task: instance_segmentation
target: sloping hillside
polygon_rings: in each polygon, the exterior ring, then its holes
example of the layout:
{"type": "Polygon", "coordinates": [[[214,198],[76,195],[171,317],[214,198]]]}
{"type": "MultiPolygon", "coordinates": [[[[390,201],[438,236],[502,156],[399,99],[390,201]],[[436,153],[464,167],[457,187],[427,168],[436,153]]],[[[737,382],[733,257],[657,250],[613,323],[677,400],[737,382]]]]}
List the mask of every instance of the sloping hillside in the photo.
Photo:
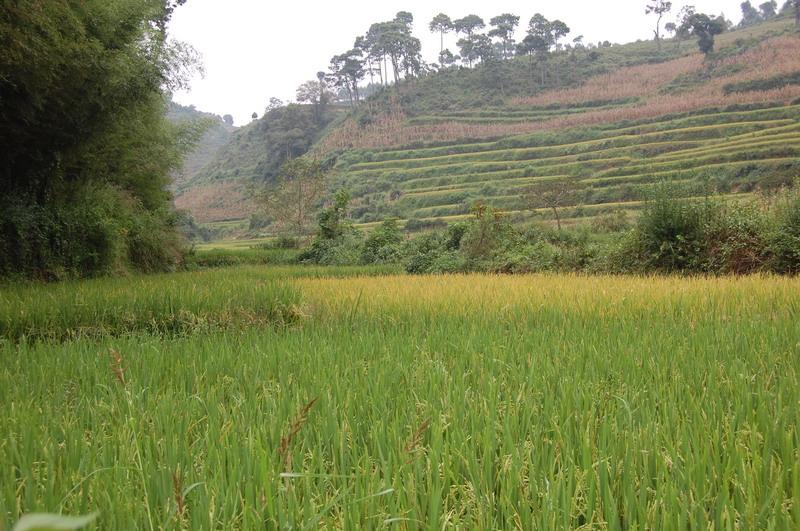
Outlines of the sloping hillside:
{"type": "MultiPolygon", "coordinates": [[[[659,52],[654,43],[638,43],[628,46],[643,63],[588,76],[579,84],[564,88],[533,87],[531,95],[512,95],[496,106],[463,105],[457,110],[445,102],[438,110],[424,103],[431,98],[407,96],[426,91],[425,84],[437,84],[436,77],[408,84],[382,102],[362,111],[376,117],[371,121],[354,117],[318,145],[318,151],[339,153],[334,187],[348,188],[354,197],[353,217],[364,224],[391,217],[429,222],[462,218],[477,201],[510,211],[546,210],[547,201],[539,196],[549,182],[568,189],[567,216],[581,217],[611,210],[636,208],[653,184],[665,180],[680,184],[687,195],[701,195],[712,191],[736,194],[789,183],[800,174],[800,48],[791,20],[783,19],[720,36],[716,56],[705,60],[690,41],[669,43],[659,52]],[[657,62],[652,57],[660,53],[672,57],[657,62]]],[[[564,52],[562,69],[580,77],[592,68],[577,61],[570,70],[566,65],[572,58],[564,52]]],[[[611,54],[621,63],[626,45],[602,51],[607,63],[611,54]]],[[[527,59],[517,58],[519,68],[527,59]]]]}
{"type": "Polygon", "coordinates": [[[167,118],[173,122],[190,121],[203,121],[208,125],[205,133],[193,151],[186,157],[183,168],[175,174],[173,186],[174,190],[179,193],[193,185],[195,179],[204,167],[214,160],[220,149],[228,143],[232,134],[237,128],[225,123],[221,117],[212,114],[199,111],[193,107],[184,106],[170,102],[167,118]]]}
{"type": "Polygon", "coordinates": [[[524,56],[472,68],[452,67],[384,89],[354,110],[330,109],[320,121],[311,106],[294,105],[274,110],[237,132],[178,189],[177,203],[203,222],[246,218],[255,209],[247,198],[249,186],[270,181],[286,158],[310,151],[316,156],[336,160],[331,188],[347,188],[352,194],[354,220],[366,224],[390,217],[427,223],[451,220],[465,215],[477,201],[512,211],[546,210],[546,201],[535,196],[550,183],[569,189],[566,215],[575,219],[617,209],[633,210],[648,193],[648,187],[663,180],[680,183],[688,195],[717,191],[739,195],[789,182],[799,173],[796,158],[800,149],[800,39],[789,16],[717,36],[717,50],[709,59],[701,56],[693,39],[584,47],[552,53],[545,65],[524,56]]]}
{"type": "Polygon", "coordinates": [[[191,177],[177,183],[176,192],[176,205],[180,208],[189,211],[198,222],[212,222],[245,218],[255,211],[255,207],[249,197],[249,187],[272,180],[283,163],[288,159],[305,154],[320,137],[327,126],[344,111],[340,108],[330,107],[321,110],[309,105],[291,105],[271,110],[261,118],[231,132],[225,142],[207,151],[206,145],[198,146],[196,154],[188,159],[187,168],[192,168],[191,177]]]}

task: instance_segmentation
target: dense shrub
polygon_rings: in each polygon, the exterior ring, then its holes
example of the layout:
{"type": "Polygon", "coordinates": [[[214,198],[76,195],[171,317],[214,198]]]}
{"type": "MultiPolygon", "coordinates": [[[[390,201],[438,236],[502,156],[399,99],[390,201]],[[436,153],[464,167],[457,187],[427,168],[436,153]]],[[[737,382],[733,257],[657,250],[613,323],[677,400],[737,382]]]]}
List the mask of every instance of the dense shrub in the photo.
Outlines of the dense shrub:
{"type": "Polygon", "coordinates": [[[646,203],[632,228],[624,211],[612,212],[598,218],[593,227],[584,226],[562,230],[539,224],[515,225],[509,217],[489,207],[477,205],[470,219],[449,225],[446,230],[424,233],[405,242],[395,220],[386,221],[365,238],[344,219],[346,195],[320,216],[320,230],[312,245],[301,253],[300,262],[332,265],[402,263],[409,274],[427,274],[472,272],[513,273],[551,272],[702,274],[747,274],[761,272],[800,274],[800,191],[783,192],[770,199],[726,202],[711,196],[704,199],[683,198],[682,190],[661,186],[646,203]]]}
{"type": "Polygon", "coordinates": [[[131,266],[142,271],[161,271],[170,269],[181,263],[186,247],[183,239],[175,229],[179,216],[166,209],[149,210],[143,208],[128,194],[110,186],[84,186],[63,194],[45,206],[32,205],[13,196],[0,199],[0,276],[16,275],[44,280],[57,280],[79,276],[108,274],[126,271],[131,266]]]}
{"type": "Polygon", "coordinates": [[[626,216],[618,213],[600,219],[594,228],[558,230],[539,225],[519,228],[511,224],[510,220],[488,208],[477,208],[474,218],[450,226],[447,231],[425,234],[408,242],[402,254],[408,273],[430,273],[478,271],[501,273],[555,272],[705,274],[747,274],[761,272],[800,274],[800,192],[783,192],[777,199],[727,202],[711,197],[703,200],[683,199],[677,191],[663,187],[644,207],[633,227],[629,229],[626,216]]]}
{"type": "Polygon", "coordinates": [[[768,245],[770,256],[770,269],[776,273],[787,274],[800,274],[800,191],[796,187],[792,192],[787,193],[776,202],[774,209],[774,219],[768,233],[768,245]]]}
{"type": "Polygon", "coordinates": [[[644,271],[685,272],[698,268],[699,257],[703,251],[703,226],[710,207],[707,203],[699,206],[688,199],[673,199],[669,190],[662,190],[656,198],[648,202],[639,219],[634,231],[636,237],[630,240],[632,246],[627,251],[628,259],[644,271]]]}
{"type": "Polygon", "coordinates": [[[770,200],[764,199],[748,202],[724,202],[714,199],[699,201],[680,199],[664,194],[647,203],[636,225],[619,245],[608,250],[608,270],[619,272],[699,273],[712,274],[746,274],[758,272],[770,272],[782,274],[797,274],[800,270],[800,202],[797,191],[787,191],[770,200]]]}
{"type": "Polygon", "coordinates": [[[385,221],[368,236],[364,242],[361,255],[361,263],[366,265],[369,264],[381,264],[396,263],[399,261],[403,236],[396,220],[390,219],[385,221]]]}

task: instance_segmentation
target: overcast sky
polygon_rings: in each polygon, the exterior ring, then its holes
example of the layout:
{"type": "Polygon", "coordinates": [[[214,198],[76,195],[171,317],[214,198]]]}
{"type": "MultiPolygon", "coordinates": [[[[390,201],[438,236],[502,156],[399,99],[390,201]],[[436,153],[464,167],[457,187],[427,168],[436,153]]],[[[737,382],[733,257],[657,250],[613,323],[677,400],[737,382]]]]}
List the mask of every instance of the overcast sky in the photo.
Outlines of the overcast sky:
{"type": "MultiPolygon", "coordinates": [[[[455,19],[474,12],[488,22],[495,15],[507,12],[522,16],[518,36],[523,36],[528,19],[537,11],[549,19],[561,19],[572,28],[571,38],[583,34],[586,42],[609,41],[621,43],[652,37],[655,18],[644,14],[645,0],[564,0],[545,2],[502,0],[410,0],[284,1],[262,0],[191,0],[177,10],[171,24],[171,37],[190,44],[201,54],[205,70],[205,77],[193,80],[191,90],[175,94],[175,101],[221,115],[232,114],[238,126],[249,122],[252,112],[262,114],[271,96],[292,102],[297,85],[315,77],[316,72],[326,69],[331,57],[351,48],[356,36],[365,33],[372,23],[392,19],[399,10],[409,11],[415,16],[414,33],[422,42],[424,59],[434,63],[439,51],[439,38],[429,33],[427,26],[434,15],[442,11],[455,19]]],[[[740,19],[739,0],[686,0],[702,12],[725,15],[736,22],[740,19]]],[[[455,38],[451,33],[445,45],[456,54],[455,38]]],[[[668,22],[684,3],[679,0],[674,2],[675,8],[668,22]]]]}

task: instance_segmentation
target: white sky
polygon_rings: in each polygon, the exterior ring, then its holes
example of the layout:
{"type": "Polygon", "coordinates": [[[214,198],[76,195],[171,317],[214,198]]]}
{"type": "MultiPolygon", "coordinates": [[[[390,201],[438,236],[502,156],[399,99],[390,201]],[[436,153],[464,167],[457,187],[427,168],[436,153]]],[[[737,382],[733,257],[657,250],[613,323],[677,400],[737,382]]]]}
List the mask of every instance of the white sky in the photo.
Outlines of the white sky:
{"type": "MultiPolygon", "coordinates": [[[[427,61],[434,62],[439,53],[439,37],[428,32],[428,22],[441,11],[455,19],[471,13],[479,14],[487,23],[492,16],[507,12],[521,16],[518,40],[523,36],[528,21],[537,10],[549,19],[562,19],[574,31],[570,36],[584,35],[586,42],[609,41],[621,43],[652,37],[655,18],[644,14],[645,0],[562,0],[551,2],[534,2],[518,0],[356,0],[335,1],[206,0],[190,0],[175,12],[170,30],[173,38],[191,44],[202,56],[206,77],[193,80],[191,91],[175,94],[177,102],[220,115],[232,114],[237,125],[247,124],[253,111],[262,114],[271,96],[293,102],[296,87],[304,81],[315,77],[316,72],[327,69],[331,57],[351,48],[356,37],[366,32],[372,23],[392,19],[397,11],[410,11],[415,17],[414,34],[422,40],[423,55],[427,61]]],[[[740,18],[739,0],[685,0],[702,12],[717,14],[722,12],[736,23],[740,18]]],[[[445,46],[457,53],[454,34],[446,36],[445,46]]],[[[664,22],[671,20],[684,3],[676,0],[672,13],[664,22]]]]}

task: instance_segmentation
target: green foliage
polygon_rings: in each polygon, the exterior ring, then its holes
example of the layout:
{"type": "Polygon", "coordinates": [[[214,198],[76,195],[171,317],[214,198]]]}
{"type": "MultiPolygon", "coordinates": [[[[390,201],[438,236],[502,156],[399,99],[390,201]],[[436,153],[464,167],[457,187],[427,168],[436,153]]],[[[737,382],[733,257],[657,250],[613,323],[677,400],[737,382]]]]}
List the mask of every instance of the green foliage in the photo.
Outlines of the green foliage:
{"type": "Polygon", "coordinates": [[[403,236],[399,226],[395,219],[388,219],[370,233],[364,241],[361,259],[361,264],[375,264],[398,263],[400,255],[400,245],[403,241],[403,236]]]}
{"type": "Polygon", "coordinates": [[[336,117],[339,110],[326,105],[317,119],[317,113],[321,111],[314,105],[291,104],[267,110],[263,117],[233,132],[230,140],[217,154],[213,161],[196,174],[195,183],[199,184],[223,181],[238,181],[248,184],[270,184],[276,181],[284,164],[288,161],[305,155],[324,130],[336,117]]]}
{"type": "Polygon", "coordinates": [[[618,247],[609,254],[612,270],[635,272],[735,274],[766,272],[782,274],[796,274],[800,270],[799,205],[796,189],[777,194],[776,199],[735,203],[723,202],[712,198],[697,201],[681,199],[664,189],[657,197],[647,203],[634,228],[618,247]]]}
{"type": "Polygon", "coordinates": [[[428,233],[417,237],[406,243],[402,257],[407,272],[414,274],[475,271],[503,273],[552,272],[635,273],[739,275],[763,272],[794,275],[800,272],[800,204],[796,190],[782,192],[769,199],[727,201],[714,197],[702,199],[681,197],[686,194],[672,186],[660,186],[642,208],[632,228],[626,212],[617,210],[596,218],[593,230],[583,227],[558,230],[536,224],[528,228],[514,226],[508,218],[487,207],[478,207],[472,219],[451,225],[447,231],[428,233]]]}
{"type": "Polygon", "coordinates": [[[634,254],[642,264],[644,271],[653,270],[668,272],[686,272],[697,268],[704,240],[704,227],[712,207],[706,203],[698,204],[686,199],[674,199],[674,189],[665,186],[658,191],[656,197],[647,204],[636,225],[637,247],[634,254]]]}
{"type": "Polygon", "coordinates": [[[349,193],[345,190],[340,190],[334,194],[331,204],[318,215],[318,231],[310,246],[301,252],[298,258],[299,263],[325,265],[353,265],[360,263],[363,252],[363,235],[352,227],[352,223],[347,218],[347,210],[350,199],[349,193]]]}
{"type": "Polygon", "coordinates": [[[725,31],[727,26],[723,17],[711,17],[707,15],[699,13],[695,13],[690,16],[684,21],[682,27],[677,30],[683,34],[695,36],[698,42],[698,46],[701,52],[708,56],[714,49],[715,41],[715,37],[725,31]]]}
{"type": "Polygon", "coordinates": [[[42,7],[39,2],[25,0],[4,7],[0,15],[3,54],[0,60],[0,139],[4,152],[4,163],[0,169],[0,184],[4,191],[0,204],[0,248],[7,250],[0,258],[0,273],[42,278],[103,274],[131,268],[149,270],[174,268],[182,256],[166,189],[170,172],[181,165],[182,155],[202,133],[202,127],[169,125],[164,119],[166,103],[162,91],[179,87],[192,59],[183,46],[167,43],[163,29],[175,2],[125,0],[74,2],[57,0],[42,7]]]}
{"type": "Polygon", "coordinates": [[[778,273],[795,275],[800,274],[800,187],[796,184],[794,189],[780,197],[774,207],[774,218],[768,238],[768,247],[771,258],[770,269],[778,273]]]}

